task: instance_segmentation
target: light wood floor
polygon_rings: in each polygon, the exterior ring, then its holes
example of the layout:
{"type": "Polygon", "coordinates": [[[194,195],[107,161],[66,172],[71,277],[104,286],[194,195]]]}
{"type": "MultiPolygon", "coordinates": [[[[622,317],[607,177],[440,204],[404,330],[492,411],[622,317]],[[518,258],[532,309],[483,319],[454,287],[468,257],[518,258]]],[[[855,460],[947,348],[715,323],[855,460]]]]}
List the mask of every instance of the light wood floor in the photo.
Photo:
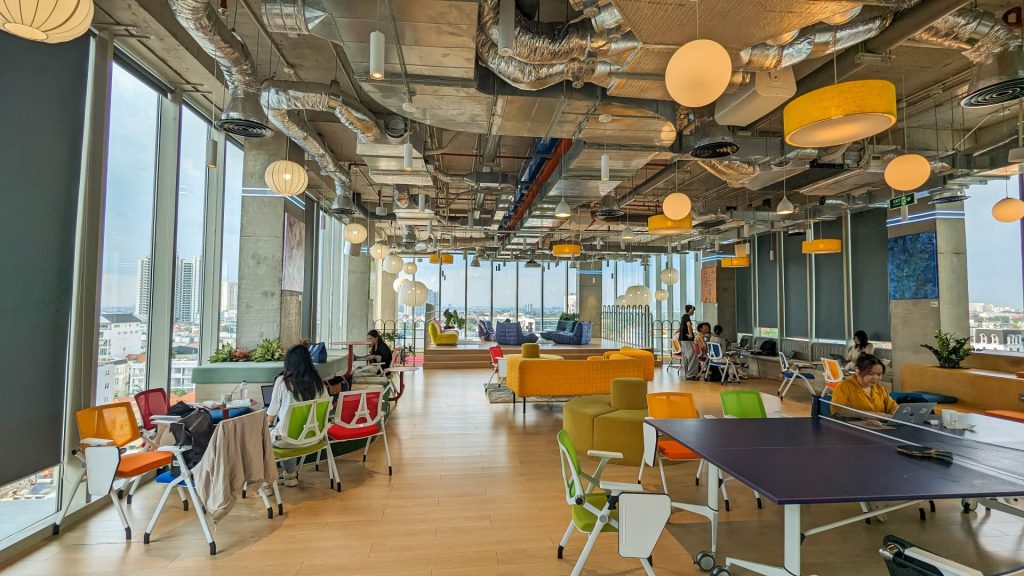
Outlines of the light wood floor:
{"type": "MultiPolygon", "coordinates": [[[[490,373],[482,369],[420,372],[413,378],[388,428],[395,476],[388,478],[382,446],[374,444],[365,467],[354,454],[338,460],[345,487],[341,494],[328,490],[326,472],[305,468],[301,488],[284,488],[286,515],[269,521],[255,499],[243,500],[215,531],[219,554],[210,558],[194,515],[168,504],[149,545],[141,543],[142,532],[159,494],[153,484],[141,489],[129,513],[136,539],[127,544],[113,510],[107,509],[0,570],[5,576],[82,575],[194,576],[207,573],[280,576],[333,574],[355,576],[569,575],[585,537],[575,533],[562,561],[556,560],[555,549],[568,521],[554,436],[561,425],[561,404],[529,404],[525,418],[509,404],[489,404],[481,388],[490,373]]],[[[1024,522],[998,513],[960,515],[958,503],[939,503],[939,512],[921,523],[914,509],[892,513],[887,524],[855,524],[809,538],[804,546],[804,574],[879,575],[887,574],[876,550],[884,534],[894,533],[989,572],[1024,564],[1024,522]]],[[[719,553],[773,562],[781,561],[781,509],[767,502],[763,510],[756,509],[750,490],[730,481],[731,512],[723,514],[719,553]]],[[[653,554],[658,575],[697,574],[690,555],[708,547],[708,523],[701,518],[677,512],[653,554]]],[[[638,562],[617,557],[615,536],[601,536],[584,574],[614,576],[642,574],[638,562]]],[[[684,389],[695,393],[703,410],[717,414],[719,384],[682,383],[661,368],[651,389],[684,389]]],[[[703,501],[703,491],[692,483],[693,465],[679,465],[667,469],[671,495],[678,501],[703,501]]],[[[856,512],[853,505],[815,506],[804,512],[805,523],[825,522],[856,512]]],[[[780,409],[795,415],[807,414],[806,393],[795,389],[780,409]]],[[[605,478],[624,481],[635,480],[636,468],[613,467],[605,478]]],[[[749,381],[744,384],[772,393],[774,384],[749,381]]],[[[658,488],[657,473],[647,475],[649,487],[658,488]]]]}

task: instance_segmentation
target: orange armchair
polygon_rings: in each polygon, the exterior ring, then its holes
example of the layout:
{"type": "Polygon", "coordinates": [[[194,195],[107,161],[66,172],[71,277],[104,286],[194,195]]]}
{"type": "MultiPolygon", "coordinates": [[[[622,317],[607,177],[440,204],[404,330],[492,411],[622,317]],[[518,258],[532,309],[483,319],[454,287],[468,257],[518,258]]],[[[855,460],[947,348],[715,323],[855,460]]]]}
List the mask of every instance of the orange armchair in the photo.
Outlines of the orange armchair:
{"type": "Polygon", "coordinates": [[[643,378],[648,381],[653,381],[654,377],[654,367],[655,361],[654,354],[647,350],[629,347],[623,347],[616,351],[609,351],[604,353],[604,358],[611,359],[617,355],[630,357],[640,361],[643,368],[643,378]]]}

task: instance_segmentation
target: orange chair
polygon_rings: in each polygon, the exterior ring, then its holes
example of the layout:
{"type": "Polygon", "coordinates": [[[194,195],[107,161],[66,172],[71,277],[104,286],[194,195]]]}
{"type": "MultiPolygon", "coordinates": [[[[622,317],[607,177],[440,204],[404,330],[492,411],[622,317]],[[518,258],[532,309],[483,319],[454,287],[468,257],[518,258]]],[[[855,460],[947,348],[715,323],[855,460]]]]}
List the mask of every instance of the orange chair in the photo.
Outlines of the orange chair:
{"type": "Polygon", "coordinates": [[[830,358],[821,358],[825,383],[825,388],[821,395],[830,395],[835,387],[844,380],[843,370],[840,364],[837,360],[830,358]]]}
{"type": "MultiPolygon", "coordinates": [[[[86,481],[88,493],[93,497],[110,496],[125,531],[126,539],[131,540],[131,528],[114,490],[115,486],[120,488],[133,479],[172,463],[172,452],[161,450],[126,452],[124,447],[143,438],[131,405],[123,402],[98,406],[81,410],[75,414],[80,437],[81,447],[72,453],[82,461],[82,472],[73,489],[67,505],[62,510],[53,528],[53,534],[59,534],[61,524],[81,484],[86,481]]],[[[197,511],[202,509],[193,493],[193,502],[197,511]]],[[[168,493],[164,493],[161,504],[166,500],[168,493]]],[[[165,492],[169,492],[173,486],[169,485],[165,492]]],[[[194,490],[189,486],[190,493],[194,490]]]]}
{"type": "Polygon", "coordinates": [[[494,379],[495,375],[499,375],[499,386],[501,383],[501,379],[499,373],[499,359],[504,357],[503,351],[500,345],[495,345],[489,348],[489,352],[493,370],[491,376],[488,381],[488,385],[494,379]]]}
{"type": "MultiPolygon", "coordinates": [[[[641,483],[645,465],[654,467],[655,461],[659,468],[663,489],[668,491],[662,463],[663,459],[674,461],[700,461],[701,457],[674,439],[657,439],[657,431],[649,425],[644,425],[644,452],[637,483],[641,483]]],[[[691,393],[680,392],[656,392],[647,394],[648,412],[650,418],[667,419],[692,419],[700,417],[691,393]]],[[[699,471],[695,481],[699,486],[699,471]]]]}

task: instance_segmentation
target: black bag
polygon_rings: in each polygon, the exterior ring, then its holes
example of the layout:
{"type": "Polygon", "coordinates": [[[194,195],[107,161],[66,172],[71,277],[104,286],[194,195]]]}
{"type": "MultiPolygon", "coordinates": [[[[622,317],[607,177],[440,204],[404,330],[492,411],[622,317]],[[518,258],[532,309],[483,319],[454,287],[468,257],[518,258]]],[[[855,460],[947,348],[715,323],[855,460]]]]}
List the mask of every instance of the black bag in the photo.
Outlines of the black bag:
{"type": "Polygon", "coordinates": [[[774,357],[778,355],[777,349],[777,345],[776,341],[772,340],[764,340],[760,345],[758,355],[774,357]]]}
{"type": "Polygon", "coordinates": [[[173,416],[182,417],[186,416],[190,414],[196,410],[193,406],[185,402],[180,402],[180,401],[168,409],[168,415],[173,416]]]}
{"type": "Polygon", "coordinates": [[[314,364],[323,364],[327,362],[327,349],[325,343],[320,342],[309,345],[309,351],[314,364]]]}
{"type": "MultiPolygon", "coordinates": [[[[192,412],[170,425],[170,430],[174,437],[177,446],[191,446],[191,449],[183,453],[184,460],[189,469],[194,468],[202,458],[212,438],[214,430],[214,423],[208,410],[194,408],[192,412]]],[[[178,459],[176,457],[172,462],[172,473],[178,476],[180,472],[178,459]]]]}
{"type": "Polygon", "coordinates": [[[327,380],[326,383],[329,395],[336,397],[341,393],[351,391],[352,381],[351,375],[334,376],[327,380]]]}

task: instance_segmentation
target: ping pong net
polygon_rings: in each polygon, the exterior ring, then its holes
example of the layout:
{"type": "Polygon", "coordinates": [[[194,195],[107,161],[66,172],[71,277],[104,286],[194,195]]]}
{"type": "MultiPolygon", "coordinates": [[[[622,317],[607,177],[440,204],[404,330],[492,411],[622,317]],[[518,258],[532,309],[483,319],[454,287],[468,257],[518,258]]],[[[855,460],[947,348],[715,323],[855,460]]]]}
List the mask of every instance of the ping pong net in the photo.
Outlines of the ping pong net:
{"type": "Polygon", "coordinates": [[[970,466],[976,469],[1024,483],[1024,425],[985,417],[968,418],[968,414],[958,414],[963,418],[958,427],[947,427],[939,414],[930,414],[922,424],[895,420],[891,415],[867,412],[832,402],[831,397],[820,397],[815,411],[820,418],[845,426],[851,427],[876,436],[880,442],[892,442],[894,450],[911,457],[923,457],[970,466]],[[925,448],[939,453],[932,453],[925,448]]]}

